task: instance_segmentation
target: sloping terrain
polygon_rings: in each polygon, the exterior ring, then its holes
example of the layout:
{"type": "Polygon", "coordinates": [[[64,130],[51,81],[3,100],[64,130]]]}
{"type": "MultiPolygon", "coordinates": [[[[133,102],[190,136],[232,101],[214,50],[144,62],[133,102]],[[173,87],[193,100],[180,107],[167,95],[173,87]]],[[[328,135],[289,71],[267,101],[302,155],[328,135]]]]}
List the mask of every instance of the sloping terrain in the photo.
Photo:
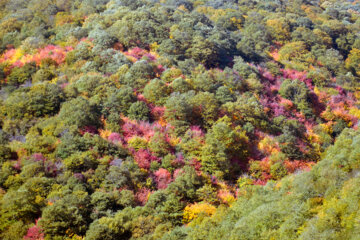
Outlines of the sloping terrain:
{"type": "Polygon", "coordinates": [[[179,0],[80,0],[76,1],[60,0],[0,0],[0,239],[298,239],[356,239],[359,234],[357,179],[359,164],[358,144],[360,57],[360,4],[356,1],[321,1],[179,0]]]}

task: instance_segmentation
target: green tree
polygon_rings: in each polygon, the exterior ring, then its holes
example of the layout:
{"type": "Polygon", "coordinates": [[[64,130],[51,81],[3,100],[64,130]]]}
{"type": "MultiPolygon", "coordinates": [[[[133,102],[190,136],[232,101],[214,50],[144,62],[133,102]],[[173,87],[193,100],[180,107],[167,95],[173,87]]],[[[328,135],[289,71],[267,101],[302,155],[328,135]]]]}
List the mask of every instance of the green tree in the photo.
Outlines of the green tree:
{"type": "Polygon", "coordinates": [[[115,206],[115,200],[112,195],[112,194],[104,192],[99,191],[95,191],[91,196],[91,206],[93,206],[93,211],[91,214],[91,218],[94,219],[98,219],[104,216],[105,216],[109,215],[114,208],[115,206]]]}
{"type": "Polygon", "coordinates": [[[191,90],[191,85],[184,79],[180,77],[171,82],[170,86],[173,92],[185,93],[186,92],[190,90],[191,90]]]}
{"type": "Polygon", "coordinates": [[[245,25],[243,32],[243,36],[237,44],[237,49],[241,52],[243,57],[252,61],[259,61],[264,55],[264,49],[268,48],[272,39],[271,40],[271,35],[265,25],[258,22],[256,18],[260,18],[258,13],[253,13],[246,21],[248,24],[245,25]],[[255,20],[251,21],[252,17],[255,20]]]}
{"type": "Polygon", "coordinates": [[[94,74],[88,74],[81,77],[73,84],[79,93],[90,97],[96,95],[96,88],[98,88],[101,84],[102,77],[100,75],[94,74]]]}
{"type": "Polygon", "coordinates": [[[294,102],[298,109],[308,117],[312,117],[313,115],[313,111],[311,107],[310,93],[308,88],[306,87],[305,83],[301,82],[298,80],[294,80],[286,79],[281,85],[279,90],[279,94],[283,97],[290,100],[294,102]]]}
{"type": "Polygon", "coordinates": [[[302,139],[305,131],[305,127],[297,121],[295,120],[288,120],[281,126],[282,130],[282,134],[278,137],[278,139],[280,146],[281,151],[286,154],[287,157],[291,159],[303,159],[304,155],[300,149],[298,139],[302,139]]]}
{"type": "Polygon", "coordinates": [[[39,69],[34,75],[32,79],[33,81],[33,83],[48,81],[52,80],[56,75],[55,74],[52,70],[45,68],[46,69],[42,68],[43,69],[39,69]]]}
{"type": "Polygon", "coordinates": [[[58,112],[60,108],[60,104],[64,101],[64,96],[62,90],[55,84],[44,83],[42,84],[38,84],[33,86],[28,93],[29,97],[29,110],[33,116],[38,117],[46,115],[50,115],[54,114],[58,112]]]}
{"type": "Polygon", "coordinates": [[[78,98],[65,102],[61,107],[58,117],[67,125],[74,125],[80,128],[86,126],[100,126],[99,117],[99,113],[97,107],[89,103],[89,101],[82,97],[78,97],[78,98]]]}
{"type": "Polygon", "coordinates": [[[63,237],[67,236],[69,237],[74,234],[85,235],[86,230],[90,220],[89,216],[90,214],[90,209],[89,205],[90,201],[90,198],[86,192],[79,190],[73,192],[54,202],[52,205],[48,206],[43,210],[41,219],[39,223],[42,228],[47,236],[54,239],[63,237]]]}
{"type": "Polygon", "coordinates": [[[169,153],[170,149],[171,151],[171,147],[169,144],[166,139],[166,136],[162,133],[158,131],[157,131],[151,139],[149,143],[149,149],[153,152],[158,156],[164,156],[169,153]]]}
{"type": "Polygon", "coordinates": [[[1,167],[2,163],[6,162],[6,161],[11,159],[12,155],[12,153],[11,149],[7,146],[6,145],[0,144],[0,165],[1,167]]]}
{"type": "Polygon", "coordinates": [[[225,104],[227,102],[231,102],[235,100],[235,98],[234,94],[232,94],[228,87],[224,86],[218,88],[215,96],[218,101],[222,104],[225,104]]]}
{"type": "Polygon", "coordinates": [[[85,171],[89,169],[96,169],[98,162],[97,157],[95,153],[91,151],[86,151],[88,152],[78,152],[73,154],[64,160],[64,164],[66,168],[70,171],[75,172],[80,172],[85,171]]]}
{"type": "Polygon", "coordinates": [[[158,105],[162,105],[166,102],[168,94],[169,94],[169,90],[167,86],[164,81],[157,79],[153,79],[155,80],[152,80],[145,86],[144,91],[144,97],[150,102],[158,105]]]}
{"type": "Polygon", "coordinates": [[[222,178],[228,176],[230,167],[231,159],[235,157],[241,160],[245,160],[247,156],[247,142],[248,140],[244,132],[239,129],[232,130],[229,125],[225,122],[220,122],[215,124],[214,124],[210,131],[206,135],[206,139],[205,144],[202,149],[201,155],[201,159],[202,169],[206,172],[217,176],[222,178]]]}
{"type": "MultiPolygon", "coordinates": [[[[198,196],[196,191],[204,184],[204,180],[201,175],[200,177],[197,173],[195,169],[191,166],[185,166],[181,171],[178,177],[173,182],[169,184],[167,189],[165,190],[171,193],[175,193],[183,199],[189,201],[189,202],[193,202],[198,200],[198,196]]],[[[151,202],[149,198],[148,204],[146,204],[151,206],[151,202]]]]}
{"type": "Polygon", "coordinates": [[[252,124],[254,126],[262,129],[266,131],[270,130],[269,124],[269,120],[267,116],[264,111],[263,107],[257,98],[251,94],[245,93],[237,98],[237,102],[229,102],[223,105],[223,107],[234,122],[237,122],[245,125],[247,122],[252,124]]]}
{"type": "Polygon", "coordinates": [[[48,115],[52,115],[58,112],[61,104],[64,100],[64,96],[61,90],[57,85],[48,83],[44,83],[40,84],[33,85],[30,89],[23,90],[19,90],[15,92],[6,100],[4,104],[5,110],[5,114],[10,118],[19,119],[23,118],[40,117],[48,115]]]}
{"type": "Polygon", "coordinates": [[[2,224],[6,221],[11,224],[12,221],[22,221],[26,223],[30,223],[40,216],[42,210],[47,204],[46,198],[50,191],[53,183],[53,180],[43,177],[32,177],[25,182],[19,189],[15,190],[11,190],[4,195],[1,201],[1,209],[2,213],[1,220],[2,224]]]}
{"type": "Polygon", "coordinates": [[[359,76],[360,74],[360,50],[355,48],[351,50],[349,55],[347,59],[346,60],[346,67],[350,70],[355,74],[359,76]]]}
{"type": "Polygon", "coordinates": [[[170,96],[165,105],[165,111],[164,116],[167,121],[172,125],[174,126],[177,133],[177,134],[184,133],[189,125],[189,121],[191,121],[192,117],[192,105],[189,100],[189,98],[186,94],[175,93],[170,96]]]}
{"type": "Polygon", "coordinates": [[[152,65],[151,65],[145,60],[140,60],[133,64],[130,68],[126,73],[124,77],[124,83],[129,86],[138,90],[142,90],[148,82],[149,80],[154,78],[155,77],[155,73],[152,65]]]}
{"type": "Polygon", "coordinates": [[[110,94],[104,104],[103,108],[103,112],[107,115],[110,113],[127,113],[132,103],[136,101],[136,97],[131,87],[125,86],[124,86],[110,94]]]}
{"type": "Polygon", "coordinates": [[[128,116],[130,119],[144,121],[148,121],[149,119],[149,115],[150,111],[148,107],[145,103],[141,101],[137,101],[131,105],[128,111],[128,116]]]}
{"type": "Polygon", "coordinates": [[[186,55],[188,58],[192,58],[196,61],[201,63],[209,67],[215,66],[217,61],[218,55],[218,50],[216,45],[208,40],[200,36],[195,36],[192,42],[191,48],[190,48],[186,51],[186,55]]]}
{"type": "Polygon", "coordinates": [[[218,115],[218,110],[219,106],[214,94],[213,93],[205,92],[201,92],[197,94],[191,99],[191,101],[194,107],[193,113],[201,119],[203,124],[208,127],[210,126],[215,122],[218,115]]]}
{"type": "MultiPolygon", "coordinates": [[[[155,14],[153,10],[141,9],[143,10],[132,11],[128,11],[123,15],[121,19],[113,23],[109,30],[116,36],[120,43],[127,47],[145,47],[152,43],[156,42],[160,42],[164,39],[167,39],[169,34],[167,27],[166,29],[167,24],[162,22],[166,19],[164,15],[163,16],[155,14]]],[[[131,4],[132,5],[136,4],[134,0],[131,4]]],[[[143,1],[136,1],[138,3],[143,1]]]]}
{"type": "Polygon", "coordinates": [[[34,63],[30,63],[26,64],[22,67],[17,67],[13,69],[8,77],[8,81],[7,82],[9,85],[18,86],[24,83],[29,80],[31,80],[32,76],[35,72],[36,71],[36,67],[34,63]]]}

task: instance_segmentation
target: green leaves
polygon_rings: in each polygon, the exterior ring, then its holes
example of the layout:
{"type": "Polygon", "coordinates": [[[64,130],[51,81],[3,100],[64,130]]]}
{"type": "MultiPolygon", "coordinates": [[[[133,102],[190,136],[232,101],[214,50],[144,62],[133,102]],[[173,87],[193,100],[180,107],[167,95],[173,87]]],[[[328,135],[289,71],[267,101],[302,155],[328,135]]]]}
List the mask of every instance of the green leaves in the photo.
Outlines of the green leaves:
{"type": "Polygon", "coordinates": [[[128,115],[130,119],[144,121],[148,121],[149,119],[149,113],[150,113],[149,109],[145,103],[141,101],[137,101],[131,105],[128,111],[128,115]]]}
{"type": "Polygon", "coordinates": [[[201,158],[202,169],[209,174],[213,174],[218,177],[223,178],[228,176],[230,172],[230,164],[231,159],[235,157],[241,160],[245,160],[247,155],[247,138],[244,132],[239,128],[234,130],[230,128],[230,124],[224,122],[220,122],[213,125],[211,129],[206,136],[206,140],[205,144],[202,149],[201,158]]]}
{"type": "Polygon", "coordinates": [[[41,83],[33,86],[27,91],[22,91],[20,90],[11,95],[4,103],[5,107],[5,114],[10,118],[19,119],[23,118],[40,117],[57,113],[64,98],[63,94],[60,88],[56,85],[48,83],[41,83]]]}
{"type": "Polygon", "coordinates": [[[84,127],[94,125],[92,126],[97,126],[100,124],[99,119],[100,116],[95,106],[90,104],[89,101],[82,97],[77,98],[64,103],[61,107],[58,117],[67,125],[74,125],[78,128],[84,127]]]}
{"type": "Polygon", "coordinates": [[[86,152],[82,152],[84,153],[78,152],[73,154],[69,157],[65,159],[64,160],[64,164],[68,171],[77,172],[85,171],[89,169],[95,169],[97,166],[98,162],[96,154],[92,152],[88,151],[86,152]]]}
{"type": "Polygon", "coordinates": [[[46,207],[43,212],[41,220],[39,222],[41,226],[44,230],[45,234],[50,237],[70,236],[73,234],[77,234],[84,235],[86,231],[87,227],[89,223],[89,210],[88,205],[90,201],[89,197],[87,193],[82,191],[74,191],[73,193],[65,196],[63,198],[56,201],[51,205],[46,207]]]}
{"type": "Polygon", "coordinates": [[[14,68],[8,78],[8,82],[7,82],[9,85],[18,86],[21,84],[24,84],[26,81],[31,80],[32,74],[34,74],[36,70],[36,67],[34,63],[29,63],[22,67],[20,67],[14,68]]]}
{"type": "Polygon", "coordinates": [[[152,80],[145,86],[144,91],[144,96],[148,101],[157,105],[163,105],[166,101],[169,94],[169,90],[167,86],[164,81],[157,79],[153,79],[155,80],[152,80]]]}
{"type": "Polygon", "coordinates": [[[294,102],[297,107],[304,115],[308,117],[312,117],[314,115],[311,104],[310,96],[310,92],[305,83],[298,80],[293,80],[287,79],[281,84],[279,92],[281,96],[294,102]]]}
{"type": "Polygon", "coordinates": [[[200,36],[195,36],[193,39],[192,43],[192,47],[187,50],[186,51],[186,55],[188,58],[192,58],[196,61],[201,63],[209,67],[214,66],[216,63],[218,56],[218,50],[215,44],[204,38],[200,36]]]}

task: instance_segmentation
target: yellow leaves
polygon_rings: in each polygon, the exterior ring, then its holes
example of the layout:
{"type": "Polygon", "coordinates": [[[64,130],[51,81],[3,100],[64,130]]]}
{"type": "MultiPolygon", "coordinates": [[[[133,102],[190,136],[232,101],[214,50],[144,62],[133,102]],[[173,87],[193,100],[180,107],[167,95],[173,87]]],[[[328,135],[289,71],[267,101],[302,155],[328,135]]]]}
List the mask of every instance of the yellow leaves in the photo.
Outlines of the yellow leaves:
{"type": "Polygon", "coordinates": [[[323,128],[323,130],[329,134],[332,134],[333,130],[332,132],[332,122],[328,122],[330,123],[324,123],[319,125],[323,128]]]}
{"type": "MultiPolygon", "coordinates": [[[[146,181],[145,185],[150,188],[154,185],[154,183],[153,179],[149,177],[149,178],[146,179],[146,181]]],[[[150,195],[150,193],[148,193],[147,197],[146,195],[146,199],[147,201],[150,195]]],[[[142,170],[144,170],[143,168],[142,170]]]]}
{"type": "Polygon", "coordinates": [[[279,190],[282,186],[282,182],[280,181],[278,181],[275,186],[275,189],[279,190]]]}
{"type": "Polygon", "coordinates": [[[240,189],[241,188],[242,188],[246,186],[252,185],[254,181],[252,181],[254,180],[248,177],[239,177],[237,181],[237,183],[240,189]]]}
{"type": "Polygon", "coordinates": [[[25,55],[19,58],[22,58],[20,59],[21,63],[25,64],[31,62],[33,60],[33,56],[27,54],[25,55]]]}
{"type": "Polygon", "coordinates": [[[21,29],[22,25],[20,21],[19,21],[15,18],[10,18],[8,19],[2,19],[1,23],[0,24],[0,35],[3,35],[9,32],[18,31],[21,29]]]}
{"type": "Polygon", "coordinates": [[[66,231],[67,237],[63,238],[66,240],[80,240],[84,239],[84,238],[78,235],[73,233],[70,229],[67,229],[66,231]]]}
{"type": "Polygon", "coordinates": [[[268,55],[274,59],[275,61],[279,61],[279,59],[280,57],[277,49],[273,50],[272,52],[268,52],[268,55]]]}
{"type": "MultiPolygon", "coordinates": [[[[162,73],[161,79],[167,83],[171,83],[172,82],[176,79],[182,77],[180,78],[184,78],[184,77],[181,70],[174,67],[173,67],[168,70],[162,73]]],[[[188,79],[185,80],[191,84],[192,83],[188,81],[190,80],[188,79]]]]}
{"type": "Polygon", "coordinates": [[[214,12],[216,10],[212,7],[200,6],[195,10],[198,12],[204,14],[210,14],[214,12]]]}
{"type": "Polygon", "coordinates": [[[316,85],[314,88],[314,93],[318,96],[320,93],[320,91],[316,85]]]}
{"type": "Polygon", "coordinates": [[[360,119],[360,110],[358,108],[352,107],[351,109],[350,107],[349,113],[359,119],[360,119]]]}
{"type": "Polygon", "coordinates": [[[157,122],[163,127],[165,127],[167,124],[166,119],[165,121],[164,117],[160,117],[159,121],[157,122]]]}
{"type": "Polygon", "coordinates": [[[49,80],[50,83],[57,84],[59,79],[58,77],[54,77],[50,82],[49,80]]]}
{"type": "Polygon", "coordinates": [[[218,196],[219,198],[223,203],[228,205],[231,206],[236,200],[234,196],[229,190],[221,189],[220,191],[219,189],[218,196]]]}
{"type": "Polygon", "coordinates": [[[185,207],[183,217],[183,221],[184,223],[188,223],[197,218],[201,215],[210,216],[212,216],[216,211],[216,207],[208,203],[194,203],[196,204],[192,204],[185,207]]]}
{"type": "Polygon", "coordinates": [[[184,6],[186,5],[180,5],[177,9],[181,11],[188,12],[190,11],[184,6]]]}
{"type": "Polygon", "coordinates": [[[305,231],[306,227],[306,223],[305,223],[297,229],[296,234],[299,236],[305,231]]]}
{"type": "Polygon", "coordinates": [[[333,110],[334,115],[338,118],[340,118],[344,120],[344,121],[348,123],[351,122],[351,116],[346,112],[343,110],[348,110],[346,105],[345,107],[344,105],[343,109],[337,109],[333,110]]]}
{"type": "Polygon", "coordinates": [[[284,19],[280,18],[276,18],[278,19],[271,19],[267,20],[266,24],[270,29],[271,34],[276,38],[276,40],[280,42],[281,43],[285,43],[290,37],[290,28],[289,26],[284,19]]]}
{"type": "Polygon", "coordinates": [[[85,238],[78,235],[73,235],[71,239],[72,240],[82,240],[85,238]]]}
{"type": "Polygon", "coordinates": [[[35,203],[37,204],[41,204],[45,199],[46,198],[39,196],[41,195],[36,195],[35,199],[35,203]]]}
{"type": "Polygon", "coordinates": [[[180,138],[170,138],[169,143],[171,146],[176,146],[181,142],[180,138]]]}
{"type": "Polygon", "coordinates": [[[359,101],[360,99],[360,91],[359,90],[355,92],[354,93],[355,98],[359,101]]]}
{"type": "Polygon", "coordinates": [[[12,59],[11,58],[11,63],[13,63],[19,59],[24,55],[24,53],[22,49],[18,48],[19,49],[16,49],[15,53],[12,59]]]}
{"type": "MultiPolygon", "coordinates": [[[[64,122],[60,122],[58,123],[48,124],[47,127],[46,125],[42,131],[42,134],[45,136],[52,136],[57,135],[54,133],[60,129],[64,128],[64,122]]],[[[60,139],[59,142],[60,144],[60,139]]]]}
{"type": "Polygon", "coordinates": [[[132,138],[128,140],[128,143],[130,147],[136,149],[134,150],[145,149],[148,147],[148,142],[145,138],[137,136],[136,136],[132,137],[132,138]]]}
{"type": "Polygon", "coordinates": [[[169,38],[172,39],[173,39],[173,33],[179,29],[179,25],[175,24],[176,25],[172,25],[170,28],[169,38]]]}
{"type": "Polygon", "coordinates": [[[74,18],[75,17],[70,14],[64,12],[61,12],[57,13],[57,14],[55,18],[55,23],[57,27],[60,26],[61,26],[68,23],[72,23],[74,19],[74,18]]]}
{"type": "Polygon", "coordinates": [[[132,56],[128,56],[127,54],[126,58],[133,63],[135,63],[137,60],[138,59],[132,56]]]}
{"type": "Polygon", "coordinates": [[[320,14],[317,13],[317,9],[315,7],[308,5],[302,5],[301,7],[303,11],[307,14],[307,18],[308,16],[311,20],[315,20],[318,19],[318,18],[320,14]]]}
{"type": "Polygon", "coordinates": [[[285,45],[280,49],[279,53],[280,57],[279,56],[280,61],[291,61],[289,60],[300,58],[307,53],[308,53],[305,43],[301,41],[296,41],[298,42],[292,42],[285,45]]]}
{"type": "Polygon", "coordinates": [[[318,143],[320,142],[320,138],[319,135],[315,134],[313,130],[314,129],[309,128],[308,130],[307,128],[308,134],[308,140],[313,143],[318,143]]]}
{"type": "Polygon", "coordinates": [[[13,64],[19,60],[23,57],[25,53],[24,52],[21,48],[17,48],[19,49],[13,49],[9,50],[3,54],[2,59],[2,61],[7,63],[9,64],[13,64]]]}
{"type": "Polygon", "coordinates": [[[313,33],[322,40],[324,44],[328,45],[326,46],[331,46],[332,44],[332,38],[325,32],[321,30],[316,28],[316,29],[313,30],[313,33]]]}
{"type": "Polygon", "coordinates": [[[237,17],[234,17],[230,18],[230,21],[239,29],[241,29],[242,24],[242,20],[240,19],[235,18],[237,17]]]}
{"type": "Polygon", "coordinates": [[[28,153],[26,149],[22,148],[21,148],[16,151],[16,152],[19,159],[21,159],[23,157],[28,155],[28,153]]]}
{"type": "Polygon", "coordinates": [[[326,110],[321,113],[321,117],[327,120],[328,121],[336,120],[335,119],[336,115],[332,112],[330,108],[327,108],[326,110]]]}
{"type": "MultiPolygon", "coordinates": [[[[142,173],[147,174],[148,172],[149,171],[143,168],[140,168],[140,170],[142,173]]],[[[142,183],[139,183],[137,186],[138,188],[142,188],[142,183]]],[[[148,183],[148,180],[147,181],[148,183]]]]}
{"type": "Polygon", "coordinates": [[[268,154],[274,153],[278,151],[276,141],[272,138],[268,136],[266,136],[258,143],[258,147],[263,153],[268,154]]]}
{"type": "Polygon", "coordinates": [[[202,7],[199,7],[195,10],[198,11],[200,13],[207,15],[212,21],[217,22],[219,18],[225,16],[228,12],[232,12],[235,10],[231,9],[215,9],[212,7],[200,6],[202,7]]]}
{"type": "Polygon", "coordinates": [[[160,46],[157,42],[153,42],[155,43],[150,44],[150,48],[152,52],[153,50],[155,53],[160,46]]]}
{"type": "Polygon", "coordinates": [[[204,5],[205,1],[206,0],[196,0],[192,2],[194,3],[193,4],[194,8],[197,8],[199,6],[204,5]]]}
{"type": "Polygon", "coordinates": [[[102,129],[98,131],[100,132],[99,133],[102,138],[107,140],[111,133],[113,133],[109,130],[106,130],[102,129]]]}
{"type": "Polygon", "coordinates": [[[353,48],[350,52],[350,53],[347,59],[346,58],[345,64],[346,68],[356,71],[356,74],[359,75],[360,75],[360,50],[355,48],[353,48]]]}

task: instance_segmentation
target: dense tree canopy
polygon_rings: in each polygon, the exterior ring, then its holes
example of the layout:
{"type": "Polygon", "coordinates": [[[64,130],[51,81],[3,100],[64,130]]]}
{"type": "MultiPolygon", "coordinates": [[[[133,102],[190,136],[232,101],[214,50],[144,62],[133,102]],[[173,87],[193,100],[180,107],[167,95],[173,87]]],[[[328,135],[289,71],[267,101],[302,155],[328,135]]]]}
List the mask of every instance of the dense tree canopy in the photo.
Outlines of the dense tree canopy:
{"type": "Polygon", "coordinates": [[[359,235],[359,203],[358,184],[359,156],[360,84],[360,5],[359,1],[195,0],[0,0],[0,239],[73,239],[327,239],[357,239],[359,235]]]}

